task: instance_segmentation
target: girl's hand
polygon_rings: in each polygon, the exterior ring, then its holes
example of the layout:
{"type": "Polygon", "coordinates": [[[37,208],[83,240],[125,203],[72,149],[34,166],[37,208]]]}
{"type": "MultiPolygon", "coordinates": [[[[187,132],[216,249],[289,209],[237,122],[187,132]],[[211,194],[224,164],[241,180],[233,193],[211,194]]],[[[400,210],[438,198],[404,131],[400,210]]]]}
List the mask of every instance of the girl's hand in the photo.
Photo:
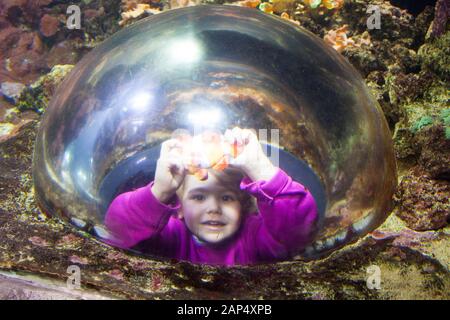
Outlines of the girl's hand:
{"type": "Polygon", "coordinates": [[[239,169],[253,181],[263,180],[268,181],[275,175],[277,169],[271,162],[265,154],[254,131],[249,129],[243,129],[236,127],[231,130],[227,129],[224,135],[226,141],[234,146],[238,149],[242,150],[236,158],[231,158],[230,161],[229,167],[239,169]]]}
{"type": "Polygon", "coordinates": [[[154,183],[151,190],[154,196],[160,201],[164,203],[170,200],[177,190],[182,184],[186,174],[186,169],[183,163],[182,156],[182,146],[181,142],[175,139],[170,139],[162,143],[160,157],[157,162],[154,183]]]}

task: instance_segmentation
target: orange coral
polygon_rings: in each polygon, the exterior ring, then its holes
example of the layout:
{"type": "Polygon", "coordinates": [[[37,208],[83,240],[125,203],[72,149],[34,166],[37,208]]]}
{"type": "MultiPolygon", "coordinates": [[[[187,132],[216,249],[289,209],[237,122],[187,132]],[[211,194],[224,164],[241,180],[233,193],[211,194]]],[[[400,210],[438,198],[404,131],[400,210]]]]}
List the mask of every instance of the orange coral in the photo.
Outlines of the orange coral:
{"type": "Polygon", "coordinates": [[[300,25],[300,22],[292,19],[291,18],[287,12],[283,12],[280,16],[280,17],[289,21],[295,24],[300,25]]]}
{"type": "Polygon", "coordinates": [[[172,9],[184,7],[192,6],[200,4],[200,1],[198,0],[170,0],[170,8],[172,9]]]}
{"type": "Polygon", "coordinates": [[[344,4],[344,0],[323,0],[322,3],[322,5],[326,8],[330,10],[336,9],[337,10],[341,8],[342,8],[343,4],[344,4]]]}
{"type": "Polygon", "coordinates": [[[320,1],[314,0],[303,0],[303,3],[308,6],[312,8],[314,8],[320,4],[320,1]]]}
{"type": "Polygon", "coordinates": [[[348,37],[347,36],[347,29],[348,27],[349,26],[345,25],[335,30],[330,30],[324,37],[325,42],[332,46],[336,51],[341,52],[347,47],[354,46],[355,44],[354,40],[348,37]]]}
{"type": "Polygon", "coordinates": [[[295,0],[269,0],[269,2],[265,2],[261,3],[261,0],[244,0],[235,2],[229,4],[231,5],[235,5],[244,7],[257,8],[262,11],[266,13],[272,14],[277,13],[275,14],[280,14],[280,17],[296,24],[299,25],[301,24],[297,21],[292,19],[286,11],[294,8],[295,0]]]}
{"type": "Polygon", "coordinates": [[[122,12],[130,11],[136,9],[139,3],[140,4],[147,4],[151,6],[160,1],[150,0],[122,0],[121,2],[121,6],[122,12]]]}
{"type": "Polygon", "coordinates": [[[259,0],[242,0],[244,1],[239,1],[231,3],[233,5],[235,5],[245,7],[256,8],[260,5],[261,1],[259,0]]]}
{"type": "Polygon", "coordinates": [[[123,26],[129,23],[131,20],[136,19],[145,14],[156,14],[161,12],[159,9],[153,8],[148,4],[142,3],[127,2],[123,7],[130,10],[123,12],[121,15],[123,20],[119,21],[119,26],[123,26]]]}

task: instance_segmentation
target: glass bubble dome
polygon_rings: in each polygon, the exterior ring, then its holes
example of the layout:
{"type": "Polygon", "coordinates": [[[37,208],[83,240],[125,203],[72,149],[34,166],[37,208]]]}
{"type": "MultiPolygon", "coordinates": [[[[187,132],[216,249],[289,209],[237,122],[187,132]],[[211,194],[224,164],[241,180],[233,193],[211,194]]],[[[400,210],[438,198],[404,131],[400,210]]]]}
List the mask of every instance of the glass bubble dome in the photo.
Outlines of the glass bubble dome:
{"type": "Polygon", "coordinates": [[[59,87],[43,117],[37,137],[33,162],[33,173],[37,201],[43,212],[60,217],[101,238],[108,234],[102,222],[108,206],[116,195],[145,185],[152,180],[161,144],[177,129],[195,130],[206,128],[224,131],[235,126],[267,130],[265,145],[269,154],[279,153],[279,166],[310,189],[316,200],[321,215],[316,238],[302,254],[300,258],[316,258],[358,238],[377,227],[390,212],[391,200],[397,181],[391,136],[382,111],[370,94],[359,74],[345,59],[313,34],[283,19],[250,8],[206,5],[173,10],[149,17],[117,33],[102,43],[83,58],[59,87]],[[271,143],[272,133],[279,136],[277,143],[271,143]]]}

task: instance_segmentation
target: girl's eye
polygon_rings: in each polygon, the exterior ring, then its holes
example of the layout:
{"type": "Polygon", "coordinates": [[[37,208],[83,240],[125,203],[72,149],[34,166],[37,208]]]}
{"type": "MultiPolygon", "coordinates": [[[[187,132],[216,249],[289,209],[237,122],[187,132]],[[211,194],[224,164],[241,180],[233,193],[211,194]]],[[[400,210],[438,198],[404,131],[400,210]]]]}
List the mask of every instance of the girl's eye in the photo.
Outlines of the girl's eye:
{"type": "Polygon", "coordinates": [[[194,195],[190,198],[197,201],[202,201],[206,198],[202,195],[194,195]]]}
{"type": "Polygon", "coordinates": [[[230,195],[225,195],[222,197],[223,201],[234,201],[234,197],[230,195]]]}

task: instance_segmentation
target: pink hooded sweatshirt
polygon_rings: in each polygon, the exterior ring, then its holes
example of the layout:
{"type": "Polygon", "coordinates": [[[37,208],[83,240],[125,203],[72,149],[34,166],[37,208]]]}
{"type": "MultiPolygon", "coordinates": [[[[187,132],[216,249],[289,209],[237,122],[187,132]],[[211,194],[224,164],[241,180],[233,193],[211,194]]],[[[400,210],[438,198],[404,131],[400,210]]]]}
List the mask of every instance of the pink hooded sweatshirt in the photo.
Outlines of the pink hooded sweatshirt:
{"type": "Polygon", "coordinates": [[[184,222],[177,217],[176,213],[181,207],[179,199],[175,196],[175,202],[166,205],[157,200],[150,190],[153,182],[146,186],[117,196],[109,207],[105,219],[105,223],[113,238],[108,243],[123,248],[131,248],[138,245],[141,251],[157,256],[161,256],[198,263],[218,265],[244,265],[279,261],[289,259],[300,252],[311,241],[314,234],[317,212],[316,204],[310,192],[302,185],[294,181],[283,170],[279,169],[270,181],[260,181],[252,182],[247,176],[241,181],[240,188],[246,191],[256,198],[259,212],[245,215],[236,234],[218,244],[210,244],[200,241],[189,231],[184,222]]]}

